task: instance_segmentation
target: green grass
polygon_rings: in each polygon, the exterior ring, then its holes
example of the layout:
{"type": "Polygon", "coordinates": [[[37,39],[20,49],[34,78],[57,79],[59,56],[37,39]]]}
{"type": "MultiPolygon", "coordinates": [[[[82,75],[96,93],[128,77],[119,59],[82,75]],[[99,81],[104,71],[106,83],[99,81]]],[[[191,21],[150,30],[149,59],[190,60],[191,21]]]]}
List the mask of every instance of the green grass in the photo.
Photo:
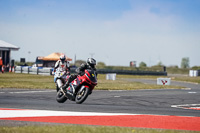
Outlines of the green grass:
{"type": "Polygon", "coordinates": [[[194,131],[188,131],[172,130],[154,129],[141,129],[137,128],[119,127],[100,126],[89,126],[71,125],[63,126],[65,125],[58,126],[54,126],[52,125],[50,126],[30,126],[12,127],[0,127],[0,133],[197,133],[194,131]]]}
{"type": "Polygon", "coordinates": [[[132,75],[117,75],[118,78],[133,78],[148,79],[155,79],[156,80],[158,78],[171,78],[171,80],[178,81],[182,81],[187,82],[196,83],[200,84],[200,76],[196,77],[182,76],[171,76],[173,77],[167,76],[146,76],[132,75]]]}
{"type": "MultiPolygon", "coordinates": [[[[142,77],[138,76],[124,75],[117,75],[117,80],[113,81],[114,80],[106,80],[106,76],[104,75],[99,75],[98,86],[97,88],[101,90],[130,90],[147,89],[167,89],[165,88],[170,89],[179,89],[184,87],[178,86],[164,86],[160,85],[146,84],[139,82],[132,82],[124,80],[122,79],[127,78],[145,78],[148,76],[140,76],[142,77]]],[[[147,78],[154,77],[152,78],[156,79],[156,77],[150,76],[147,78]]]]}
{"type": "Polygon", "coordinates": [[[178,81],[182,81],[187,82],[196,83],[200,84],[200,76],[198,77],[193,77],[183,76],[181,77],[171,77],[172,80],[178,81]]]}
{"type": "Polygon", "coordinates": [[[53,76],[43,76],[39,75],[23,74],[7,73],[3,73],[5,74],[0,74],[0,88],[27,88],[32,89],[51,89],[55,88],[55,84],[53,80],[53,76]]]}
{"type": "MultiPolygon", "coordinates": [[[[5,74],[0,74],[0,88],[18,88],[37,89],[55,89],[55,84],[53,80],[53,76],[45,76],[28,74],[24,74],[8,73],[3,73],[5,74]]],[[[106,75],[100,74],[98,76],[98,84],[96,88],[95,86],[95,89],[100,90],[127,90],[146,89],[153,89],[174,88],[178,89],[184,87],[176,86],[168,86],[156,85],[146,84],[139,82],[131,82],[123,80],[122,78],[146,78],[146,76],[140,76],[142,77],[135,76],[117,75],[117,80],[114,81],[110,80],[106,80],[106,75]]],[[[157,77],[150,76],[147,78],[155,78],[157,77]]]]}

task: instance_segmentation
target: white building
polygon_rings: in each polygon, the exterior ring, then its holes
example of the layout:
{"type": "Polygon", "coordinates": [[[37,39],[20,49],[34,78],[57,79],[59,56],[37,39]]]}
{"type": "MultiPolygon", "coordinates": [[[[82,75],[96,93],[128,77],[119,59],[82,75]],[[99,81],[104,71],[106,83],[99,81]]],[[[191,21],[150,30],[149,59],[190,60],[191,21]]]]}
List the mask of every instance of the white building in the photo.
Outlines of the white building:
{"type": "Polygon", "coordinates": [[[11,50],[19,50],[19,47],[18,47],[14,45],[1,40],[0,41],[0,57],[2,57],[3,63],[3,65],[8,66],[6,65],[11,64],[11,50]]]}

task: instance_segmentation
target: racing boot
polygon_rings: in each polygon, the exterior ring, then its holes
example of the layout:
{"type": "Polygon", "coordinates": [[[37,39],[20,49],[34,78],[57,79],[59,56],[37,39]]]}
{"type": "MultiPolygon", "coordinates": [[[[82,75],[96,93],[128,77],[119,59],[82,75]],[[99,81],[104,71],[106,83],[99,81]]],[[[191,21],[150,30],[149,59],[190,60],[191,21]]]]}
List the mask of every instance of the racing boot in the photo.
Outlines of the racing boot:
{"type": "Polygon", "coordinates": [[[64,93],[68,93],[67,92],[66,88],[69,86],[69,79],[61,88],[64,93]]]}
{"type": "Polygon", "coordinates": [[[73,94],[73,90],[70,86],[69,89],[66,91],[68,91],[72,94],[73,94]]]}
{"type": "Polygon", "coordinates": [[[62,90],[65,96],[66,96],[73,101],[75,101],[74,92],[73,94],[73,90],[70,86],[69,88],[69,83],[67,80],[66,84],[62,87],[62,90]]]}
{"type": "Polygon", "coordinates": [[[69,91],[70,93],[73,94],[73,89],[71,87],[69,87],[69,83],[70,83],[69,80],[67,81],[66,84],[63,86],[63,88],[65,91],[69,91]],[[68,87],[69,87],[69,88],[68,87]],[[67,89],[68,88],[68,89],[67,89]]]}
{"type": "Polygon", "coordinates": [[[78,76],[75,75],[70,75],[70,76],[66,83],[63,87],[64,90],[68,91],[73,94],[73,90],[70,86],[68,90],[66,90],[71,82],[78,76]]]}

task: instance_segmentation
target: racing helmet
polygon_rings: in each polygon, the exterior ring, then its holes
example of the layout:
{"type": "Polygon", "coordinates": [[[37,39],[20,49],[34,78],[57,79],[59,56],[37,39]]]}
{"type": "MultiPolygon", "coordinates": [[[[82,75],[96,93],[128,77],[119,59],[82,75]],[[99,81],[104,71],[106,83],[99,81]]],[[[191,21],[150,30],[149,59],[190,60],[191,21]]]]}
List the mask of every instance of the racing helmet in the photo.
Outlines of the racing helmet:
{"type": "Polygon", "coordinates": [[[60,59],[63,63],[64,62],[66,58],[64,54],[63,54],[61,56],[60,54],[60,59]]]}
{"type": "Polygon", "coordinates": [[[94,68],[96,64],[96,60],[92,58],[88,58],[87,60],[87,64],[91,66],[93,68],[94,68]]]}

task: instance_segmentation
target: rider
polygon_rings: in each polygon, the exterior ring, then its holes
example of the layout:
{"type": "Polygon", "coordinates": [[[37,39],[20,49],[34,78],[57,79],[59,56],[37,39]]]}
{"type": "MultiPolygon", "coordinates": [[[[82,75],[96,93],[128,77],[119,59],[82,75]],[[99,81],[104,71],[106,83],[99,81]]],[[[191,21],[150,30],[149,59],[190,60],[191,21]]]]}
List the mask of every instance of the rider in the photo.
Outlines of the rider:
{"type": "Polygon", "coordinates": [[[3,64],[2,57],[0,57],[0,72],[2,72],[2,68],[3,64]]]}
{"type": "MultiPolygon", "coordinates": [[[[96,71],[95,64],[96,66],[96,60],[92,58],[88,58],[86,62],[87,63],[82,63],[80,67],[76,69],[76,72],[79,74],[70,75],[69,79],[68,80],[64,86],[62,87],[63,91],[67,92],[66,91],[67,86],[68,87],[70,82],[71,82],[79,75],[83,76],[85,73],[85,69],[92,69],[96,71]]],[[[72,93],[74,91],[72,90],[68,90],[72,93]]]]}
{"type": "MultiPolygon", "coordinates": [[[[63,53],[62,55],[61,53],[60,58],[56,63],[54,69],[54,73],[58,67],[62,72],[63,70],[65,75],[70,75],[69,69],[70,71],[69,63],[70,62],[66,61],[66,57],[63,53]]],[[[64,83],[65,83],[66,78],[64,77],[60,79],[55,80],[57,81],[56,82],[59,88],[61,88],[63,84],[64,83]]]]}
{"type": "Polygon", "coordinates": [[[76,69],[76,71],[80,76],[81,74],[81,76],[85,74],[85,69],[92,69],[96,71],[95,64],[96,66],[96,60],[92,58],[88,58],[86,63],[82,63],[80,67],[76,69]]]}

